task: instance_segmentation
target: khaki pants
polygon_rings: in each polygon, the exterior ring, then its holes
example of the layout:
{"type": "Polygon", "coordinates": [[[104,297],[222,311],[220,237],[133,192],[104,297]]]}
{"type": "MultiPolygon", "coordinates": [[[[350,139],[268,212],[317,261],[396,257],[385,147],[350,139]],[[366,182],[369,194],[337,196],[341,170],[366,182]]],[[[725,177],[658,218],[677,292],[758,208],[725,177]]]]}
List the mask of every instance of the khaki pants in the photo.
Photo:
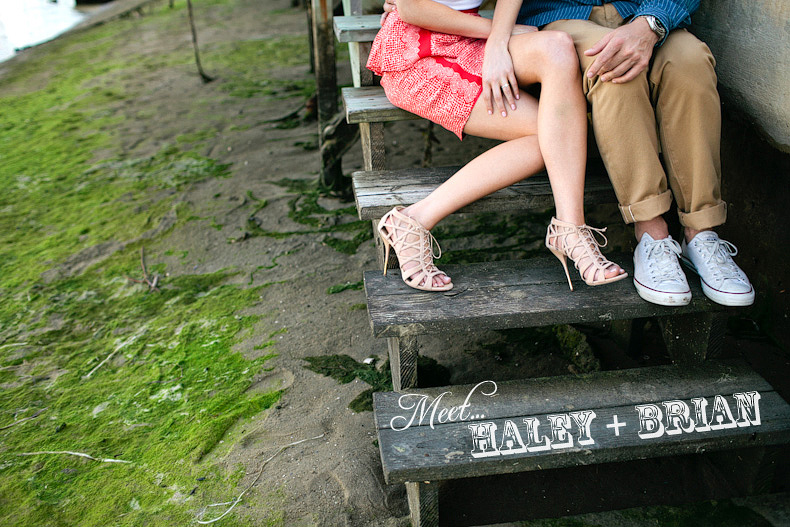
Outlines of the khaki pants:
{"type": "Polygon", "coordinates": [[[677,203],[681,225],[694,229],[704,229],[725,223],[727,205],[721,200],[720,185],[721,172],[720,159],[721,109],[716,86],[715,61],[708,47],[684,29],[672,31],[662,46],[655,49],[649,69],[627,84],[614,84],[586,78],[586,72],[596,57],[586,57],[583,53],[611,30],[623,24],[623,20],[610,3],[594,7],[589,20],[560,20],[547,25],[546,29],[565,31],[574,38],[583,73],[583,89],[592,108],[592,124],[598,146],[618,199],[621,212],[626,223],[651,220],[669,210],[673,193],[677,203]],[[659,152],[663,153],[665,168],[660,163],[659,152]]]}

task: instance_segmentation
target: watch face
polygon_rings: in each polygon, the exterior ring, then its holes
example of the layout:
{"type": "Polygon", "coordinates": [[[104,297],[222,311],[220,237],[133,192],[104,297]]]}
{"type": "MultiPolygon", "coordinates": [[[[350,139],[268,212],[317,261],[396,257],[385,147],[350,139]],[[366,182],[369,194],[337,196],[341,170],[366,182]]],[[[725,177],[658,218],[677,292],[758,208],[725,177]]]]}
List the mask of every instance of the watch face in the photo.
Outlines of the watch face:
{"type": "Polygon", "coordinates": [[[666,35],[666,30],[660,22],[655,16],[649,15],[645,17],[651,30],[661,39],[666,35]]]}

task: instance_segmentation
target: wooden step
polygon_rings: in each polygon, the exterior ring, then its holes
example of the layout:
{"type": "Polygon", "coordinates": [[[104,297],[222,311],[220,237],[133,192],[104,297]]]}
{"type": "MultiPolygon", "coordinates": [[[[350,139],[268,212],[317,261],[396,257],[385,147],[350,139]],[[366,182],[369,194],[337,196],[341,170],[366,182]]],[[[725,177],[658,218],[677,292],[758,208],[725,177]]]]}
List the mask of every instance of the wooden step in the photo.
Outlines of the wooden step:
{"type": "MultiPolygon", "coordinates": [[[[360,171],[352,174],[356,205],[360,219],[378,219],[395,206],[400,205],[407,206],[424,198],[462,167],[436,167],[434,168],[412,168],[388,171],[360,171]]],[[[461,209],[458,213],[471,213],[495,211],[544,210],[554,206],[552,191],[546,173],[544,172],[485,197],[461,209]]],[[[589,159],[585,189],[585,204],[616,203],[616,198],[601,159],[589,159]]]]}
{"type": "Polygon", "coordinates": [[[358,87],[346,87],[341,90],[346,112],[346,121],[351,124],[388,122],[419,119],[421,117],[396,107],[387,98],[382,87],[377,86],[358,87]]]}
{"type": "MultiPolygon", "coordinates": [[[[335,34],[339,42],[372,42],[380,28],[380,15],[362,15],[360,16],[348,16],[334,17],[333,22],[335,34]]],[[[493,18],[493,10],[482,10],[479,15],[488,18],[493,18]]]]}
{"type": "Polygon", "coordinates": [[[333,21],[334,31],[338,42],[344,43],[353,42],[372,42],[380,28],[380,15],[348,15],[344,16],[334,16],[333,21]]]}
{"type": "Polygon", "coordinates": [[[484,380],[481,384],[374,394],[374,410],[383,469],[387,483],[426,482],[657,457],[747,447],[790,443],[790,407],[762,377],[743,364],[708,362],[691,367],[666,366],[496,383],[484,380]]]}
{"type": "Polygon", "coordinates": [[[379,270],[364,272],[364,280],[368,310],[374,335],[378,337],[407,337],[421,334],[451,332],[471,332],[488,329],[520,328],[572,323],[588,323],[658,316],[672,316],[723,310],[722,306],[709,301],[702,292],[698,278],[690,273],[689,280],[693,297],[691,303],[685,306],[669,307],[649,303],[639,297],[632,282],[632,255],[609,255],[611,259],[629,272],[630,277],[614,283],[593,287],[587,286],[580,278],[578,272],[569,264],[575,291],[570,291],[561,265],[557,259],[550,255],[526,260],[491,262],[462,265],[437,265],[453,279],[454,289],[445,293],[418,291],[404,284],[397,269],[390,269],[385,277],[379,270]]]}

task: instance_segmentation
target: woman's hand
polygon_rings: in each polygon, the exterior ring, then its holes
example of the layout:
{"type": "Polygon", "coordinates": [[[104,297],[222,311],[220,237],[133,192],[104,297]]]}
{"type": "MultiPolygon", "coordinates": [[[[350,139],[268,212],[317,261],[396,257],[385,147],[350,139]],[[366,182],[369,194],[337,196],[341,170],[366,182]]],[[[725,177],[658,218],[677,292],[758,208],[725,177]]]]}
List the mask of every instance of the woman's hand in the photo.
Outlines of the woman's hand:
{"type": "Polygon", "coordinates": [[[385,0],[383,7],[383,12],[380,21],[380,25],[383,26],[387,16],[389,13],[395,11],[396,0],[385,0]]]}
{"type": "Polygon", "coordinates": [[[512,110],[516,109],[515,100],[519,98],[519,91],[510,54],[507,48],[507,43],[495,42],[489,40],[486,44],[482,73],[483,89],[482,93],[489,115],[493,114],[494,104],[497,111],[501,113],[503,117],[507,116],[507,104],[512,110]]]}

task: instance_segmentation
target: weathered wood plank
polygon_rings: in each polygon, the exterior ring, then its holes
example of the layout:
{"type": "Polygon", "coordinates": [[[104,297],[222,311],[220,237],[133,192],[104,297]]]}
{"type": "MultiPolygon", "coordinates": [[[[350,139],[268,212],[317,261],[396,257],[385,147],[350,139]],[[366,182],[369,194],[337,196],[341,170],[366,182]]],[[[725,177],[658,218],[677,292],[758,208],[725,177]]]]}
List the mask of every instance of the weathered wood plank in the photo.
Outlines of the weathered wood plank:
{"type": "MultiPolygon", "coordinates": [[[[563,413],[580,409],[620,406],[625,401],[658,401],[715,395],[721,393],[733,393],[745,386],[761,392],[774,391],[770,384],[746,364],[740,361],[708,361],[702,364],[685,367],[671,365],[606,371],[570,376],[566,375],[553,377],[525,379],[497,382],[496,396],[486,412],[486,419],[506,419],[523,414],[525,407],[533,414],[563,413]]],[[[393,418],[404,413],[397,402],[404,393],[427,396],[432,400],[443,394],[441,401],[443,407],[460,406],[475,386],[474,384],[443,387],[419,388],[374,394],[374,414],[377,428],[388,429],[393,418]]],[[[492,386],[488,383],[477,388],[474,400],[488,399],[482,393],[491,391],[492,386]]]]}
{"type": "MultiPolygon", "coordinates": [[[[380,15],[364,15],[360,16],[346,16],[334,18],[334,29],[338,42],[369,42],[374,39],[380,27],[380,15]]],[[[479,15],[488,18],[492,18],[493,14],[493,10],[482,10],[479,15]]]]}
{"type": "MultiPolygon", "coordinates": [[[[460,266],[455,265],[439,266],[454,280],[455,288],[445,293],[423,292],[410,288],[403,283],[398,270],[389,271],[386,277],[379,271],[367,271],[364,276],[369,314],[374,335],[378,337],[391,337],[454,331],[467,332],[482,329],[498,329],[541,326],[557,324],[594,322],[723,310],[724,308],[709,301],[703,294],[698,280],[690,279],[693,298],[689,305],[680,307],[659,306],[642,300],[636,292],[630,279],[598,287],[590,287],[583,283],[577,273],[572,274],[575,291],[569,291],[562,267],[554,257],[546,256],[522,261],[490,262],[460,266]]],[[[611,259],[631,272],[630,255],[613,255],[611,259]]]]}
{"type": "MultiPolygon", "coordinates": [[[[550,450],[541,454],[529,452],[491,458],[472,459],[470,454],[472,438],[467,424],[441,425],[432,430],[408,429],[404,431],[383,430],[379,432],[379,443],[388,453],[382,453],[385,479],[389,484],[410,481],[434,481],[557,468],[697,453],[708,451],[783,444],[790,442],[790,413],[776,392],[766,392],[761,400],[766,406],[761,425],[746,432],[740,428],[719,430],[696,434],[684,434],[649,444],[639,439],[635,430],[629,435],[621,431],[621,437],[616,440],[602,435],[603,423],[613,423],[615,415],[631,420],[636,419],[633,405],[601,409],[593,423],[592,437],[601,436],[593,447],[576,447],[565,450],[550,450]],[[420,461],[419,467],[411,464],[415,461],[420,461]],[[435,436],[442,439],[427,439],[435,436]]],[[[492,420],[500,430],[504,429],[505,420],[492,420]]],[[[546,427],[546,416],[534,416],[542,421],[546,427]]]]}
{"type": "MultiPolygon", "coordinates": [[[[424,198],[462,167],[438,167],[434,168],[412,168],[388,171],[355,172],[352,176],[357,209],[360,219],[378,219],[396,205],[408,206],[424,198]]],[[[468,213],[517,210],[544,210],[554,206],[553,195],[545,172],[484,197],[461,209],[458,213],[468,213]]],[[[615,203],[616,197],[604,168],[600,160],[590,160],[587,175],[584,195],[586,204],[615,203]]]]}
{"type": "Polygon", "coordinates": [[[396,107],[387,99],[382,87],[366,87],[354,88],[346,87],[341,90],[346,110],[346,119],[350,124],[369,123],[375,123],[419,119],[421,117],[396,107]]]}
{"type": "Polygon", "coordinates": [[[342,43],[347,42],[369,42],[373,41],[380,28],[379,21],[381,15],[360,15],[336,17],[334,17],[334,30],[337,40],[342,43]]]}
{"type": "MultiPolygon", "coordinates": [[[[433,426],[429,426],[430,414],[419,424],[403,427],[414,411],[407,406],[395,428],[382,427],[383,399],[378,395],[374,401],[385,480],[389,483],[409,481],[431,481],[554,468],[746,447],[780,444],[790,441],[790,406],[756,374],[745,375],[735,382],[725,376],[712,383],[703,370],[694,370],[708,380],[695,392],[690,389],[688,379],[682,379],[677,392],[663,379],[667,369],[644,368],[640,379],[643,384],[659,383],[659,389],[651,390],[649,386],[619,392],[620,401],[606,392],[611,389],[609,381],[598,387],[594,376],[574,377],[568,382],[551,378],[534,380],[525,389],[492,397],[470,396],[466,415],[456,412],[455,422],[433,420],[433,426]],[[571,391],[547,403],[542,384],[558,384],[571,391]],[[676,409],[685,407],[686,415],[673,421],[667,417],[673,404],[676,409]],[[741,408],[735,393],[750,398],[751,404],[741,408]],[[615,406],[594,405],[595,398],[601,398],[615,406]],[[565,397],[581,400],[580,406],[566,404],[565,397]],[[560,408],[549,413],[540,411],[550,407],[560,408]],[[590,395],[589,402],[582,400],[585,395],[590,395]]],[[[446,411],[451,406],[440,399],[438,407],[446,411]]]]}

